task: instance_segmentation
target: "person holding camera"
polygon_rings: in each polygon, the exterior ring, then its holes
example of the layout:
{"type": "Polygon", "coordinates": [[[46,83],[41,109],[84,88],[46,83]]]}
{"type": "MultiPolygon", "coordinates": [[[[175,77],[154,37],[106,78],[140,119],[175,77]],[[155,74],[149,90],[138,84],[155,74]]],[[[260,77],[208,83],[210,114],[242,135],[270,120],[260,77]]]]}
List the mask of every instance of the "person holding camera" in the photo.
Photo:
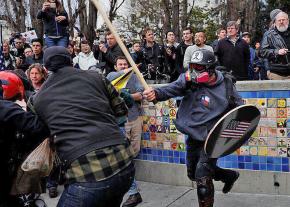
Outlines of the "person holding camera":
{"type": "Polygon", "coordinates": [[[267,75],[270,80],[281,80],[290,79],[290,61],[289,63],[290,55],[289,51],[290,47],[290,34],[289,19],[288,14],[279,9],[275,9],[270,13],[270,17],[273,24],[271,28],[264,34],[262,42],[260,51],[263,58],[267,59],[269,67],[267,71],[267,75]]]}
{"type": "Polygon", "coordinates": [[[68,35],[67,31],[68,21],[68,17],[67,13],[64,9],[59,0],[48,0],[43,3],[43,5],[42,9],[38,12],[37,17],[37,18],[42,20],[44,24],[45,36],[45,42],[47,47],[56,46],[60,46],[67,47],[68,41],[68,35]]]}
{"type": "Polygon", "coordinates": [[[120,47],[117,43],[115,36],[109,31],[106,34],[106,43],[101,41],[99,45],[99,56],[98,58],[100,63],[105,64],[104,68],[105,72],[106,75],[113,71],[116,60],[117,57],[120,56],[124,56],[124,55],[120,47]]]}
{"type": "Polygon", "coordinates": [[[173,31],[172,32],[171,30],[166,33],[166,37],[165,52],[166,50],[165,56],[167,60],[168,63],[167,68],[168,66],[168,71],[170,75],[170,82],[176,80],[179,75],[178,71],[177,71],[175,66],[176,64],[176,49],[179,44],[176,41],[175,35],[173,31]]]}
{"type": "Polygon", "coordinates": [[[155,42],[155,39],[153,31],[151,28],[145,28],[143,32],[143,34],[144,44],[142,48],[142,52],[144,57],[142,65],[142,71],[146,80],[152,83],[156,83],[163,79],[167,78],[166,74],[168,73],[167,68],[166,69],[167,62],[165,58],[165,50],[163,46],[155,42]]]}

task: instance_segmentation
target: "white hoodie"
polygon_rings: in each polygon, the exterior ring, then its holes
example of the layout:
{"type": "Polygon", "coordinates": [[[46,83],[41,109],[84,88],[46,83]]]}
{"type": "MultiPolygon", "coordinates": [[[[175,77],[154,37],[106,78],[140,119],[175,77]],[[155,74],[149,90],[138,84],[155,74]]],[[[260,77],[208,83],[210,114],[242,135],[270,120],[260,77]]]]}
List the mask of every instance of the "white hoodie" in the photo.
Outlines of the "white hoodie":
{"type": "Polygon", "coordinates": [[[80,52],[77,56],[73,58],[73,65],[79,64],[80,69],[84,70],[88,70],[89,67],[97,64],[98,63],[100,62],[94,58],[94,55],[92,51],[90,53],[86,54],[82,52],[80,52]]]}

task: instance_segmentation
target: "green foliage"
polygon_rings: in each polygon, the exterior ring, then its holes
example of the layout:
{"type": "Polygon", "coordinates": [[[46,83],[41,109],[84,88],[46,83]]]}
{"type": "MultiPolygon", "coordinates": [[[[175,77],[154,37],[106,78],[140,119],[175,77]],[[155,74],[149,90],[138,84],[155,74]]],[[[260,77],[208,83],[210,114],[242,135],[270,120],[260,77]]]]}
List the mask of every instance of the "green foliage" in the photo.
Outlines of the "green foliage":
{"type": "Polygon", "coordinates": [[[211,9],[205,10],[207,9],[197,7],[193,7],[189,20],[189,24],[192,28],[194,33],[198,32],[199,31],[204,31],[206,34],[207,38],[207,42],[211,42],[216,39],[216,34],[215,36],[216,31],[219,27],[218,21],[216,16],[211,15],[212,11],[211,9]]]}

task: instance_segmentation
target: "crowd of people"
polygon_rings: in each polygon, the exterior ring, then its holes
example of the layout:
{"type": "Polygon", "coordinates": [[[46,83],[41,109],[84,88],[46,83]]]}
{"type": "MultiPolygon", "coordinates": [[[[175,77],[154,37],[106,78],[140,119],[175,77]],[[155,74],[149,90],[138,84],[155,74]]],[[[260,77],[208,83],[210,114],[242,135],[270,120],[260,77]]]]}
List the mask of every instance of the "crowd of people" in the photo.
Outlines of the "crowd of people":
{"type": "MultiPolygon", "coordinates": [[[[229,72],[234,79],[239,81],[254,80],[282,80],[290,78],[290,51],[290,38],[289,19],[286,13],[276,8],[270,13],[271,23],[269,29],[264,35],[261,42],[255,42],[255,50],[251,45],[251,31],[239,31],[239,25],[234,21],[229,21],[224,28],[217,30],[217,40],[208,45],[205,31],[199,31],[194,34],[191,28],[187,27],[182,30],[182,40],[179,44],[173,31],[167,31],[164,43],[156,43],[153,28],[144,28],[141,39],[133,42],[128,50],[148,83],[169,83],[169,85],[158,89],[150,88],[144,91],[135,74],[131,76],[125,88],[118,92],[109,82],[131,71],[130,67],[113,34],[107,30],[104,40],[98,35],[93,45],[84,37],[78,42],[70,40],[67,31],[69,20],[66,12],[59,0],[47,0],[38,13],[37,18],[43,20],[45,35],[44,41],[39,38],[27,43],[20,33],[15,34],[8,40],[3,41],[0,62],[0,94],[2,99],[0,103],[0,122],[3,127],[0,131],[0,147],[6,155],[0,157],[6,171],[1,170],[0,183],[0,207],[34,206],[35,195],[41,191],[32,191],[31,188],[19,190],[16,182],[22,174],[19,165],[27,155],[40,141],[39,137],[52,137],[57,152],[64,165],[66,177],[66,185],[58,206],[120,206],[125,193],[129,190],[129,198],[124,202],[123,207],[135,206],[143,201],[134,178],[134,167],[132,161],[139,153],[142,128],[142,111],[141,102],[145,98],[149,101],[163,101],[176,96],[186,96],[179,108],[176,125],[180,131],[188,135],[187,146],[187,157],[188,177],[197,183],[199,203],[200,207],[213,207],[214,195],[213,179],[224,182],[223,192],[228,193],[239,176],[237,172],[216,167],[216,159],[211,159],[202,151],[207,132],[203,127],[205,123],[212,125],[216,124],[216,119],[228,109],[229,101],[226,96],[223,72],[229,72]],[[222,103],[217,108],[193,98],[204,94],[204,100],[222,103]],[[209,107],[208,112],[202,111],[204,119],[192,119],[200,108],[209,107]],[[20,150],[14,146],[19,142],[32,143],[28,148],[20,150]],[[26,113],[13,103],[20,101],[27,109],[26,113]],[[16,190],[9,196],[11,188],[16,190]],[[120,132],[123,125],[125,133],[120,132]],[[197,101],[192,106],[191,100],[197,101]],[[2,136],[10,139],[2,140],[2,136]],[[196,87],[199,83],[202,87],[196,87]]],[[[57,186],[58,182],[53,173],[63,173],[55,169],[47,180],[50,197],[57,197],[57,186]]],[[[242,104],[239,96],[233,87],[236,106],[242,104]]]]}
{"type": "MultiPolygon", "coordinates": [[[[288,35],[289,31],[288,15],[280,10],[275,10],[270,14],[271,20],[269,29],[260,41],[254,43],[250,40],[252,36],[250,31],[239,31],[239,25],[234,21],[229,21],[225,28],[221,28],[216,31],[217,39],[210,44],[207,44],[206,32],[198,31],[194,35],[190,27],[184,28],[182,32],[182,40],[179,44],[173,31],[167,31],[163,43],[158,43],[155,39],[154,30],[150,28],[144,28],[142,35],[142,39],[131,41],[129,50],[134,60],[148,83],[163,83],[175,81],[179,75],[188,69],[188,63],[191,58],[192,53],[198,49],[206,49],[214,52],[218,61],[218,65],[225,67],[227,71],[231,71],[237,80],[248,80],[287,79],[289,75],[287,71],[289,55],[289,39],[288,35]]],[[[69,40],[67,31],[68,21],[67,14],[59,2],[54,0],[56,8],[50,8],[50,2],[43,3],[43,7],[38,13],[37,18],[42,19],[44,23],[45,37],[45,47],[41,39],[34,39],[28,44],[20,34],[13,35],[9,40],[3,42],[3,51],[5,70],[21,69],[26,71],[31,64],[36,63],[43,64],[43,50],[51,46],[63,46],[67,48],[73,59],[74,67],[83,70],[87,70],[91,68],[98,68],[106,75],[113,71],[115,61],[118,56],[123,56],[123,53],[118,45],[114,36],[110,31],[107,31],[104,38],[100,37],[100,31],[96,32],[96,39],[93,44],[90,44],[83,34],[79,41],[69,40]]]]}

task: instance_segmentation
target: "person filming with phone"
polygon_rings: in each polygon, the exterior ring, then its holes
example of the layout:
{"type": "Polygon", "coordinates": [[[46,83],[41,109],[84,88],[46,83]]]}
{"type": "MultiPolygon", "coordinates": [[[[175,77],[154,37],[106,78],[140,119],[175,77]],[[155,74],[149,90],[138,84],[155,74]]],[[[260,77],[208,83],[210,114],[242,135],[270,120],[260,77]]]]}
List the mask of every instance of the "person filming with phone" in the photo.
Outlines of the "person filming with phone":
{"type": "Polygon", "coordinates": [[[68,21],[68,16],[62,5],[59,0],[48,0],[43,3],[42,9],[38,12],[37,17],[37,18],[42,20],[44,24],[45,39],[45,43],[47,47],[56,46],[60,46],[67,47],[68,43],[68,35],[67,31],[68,21]]]}

